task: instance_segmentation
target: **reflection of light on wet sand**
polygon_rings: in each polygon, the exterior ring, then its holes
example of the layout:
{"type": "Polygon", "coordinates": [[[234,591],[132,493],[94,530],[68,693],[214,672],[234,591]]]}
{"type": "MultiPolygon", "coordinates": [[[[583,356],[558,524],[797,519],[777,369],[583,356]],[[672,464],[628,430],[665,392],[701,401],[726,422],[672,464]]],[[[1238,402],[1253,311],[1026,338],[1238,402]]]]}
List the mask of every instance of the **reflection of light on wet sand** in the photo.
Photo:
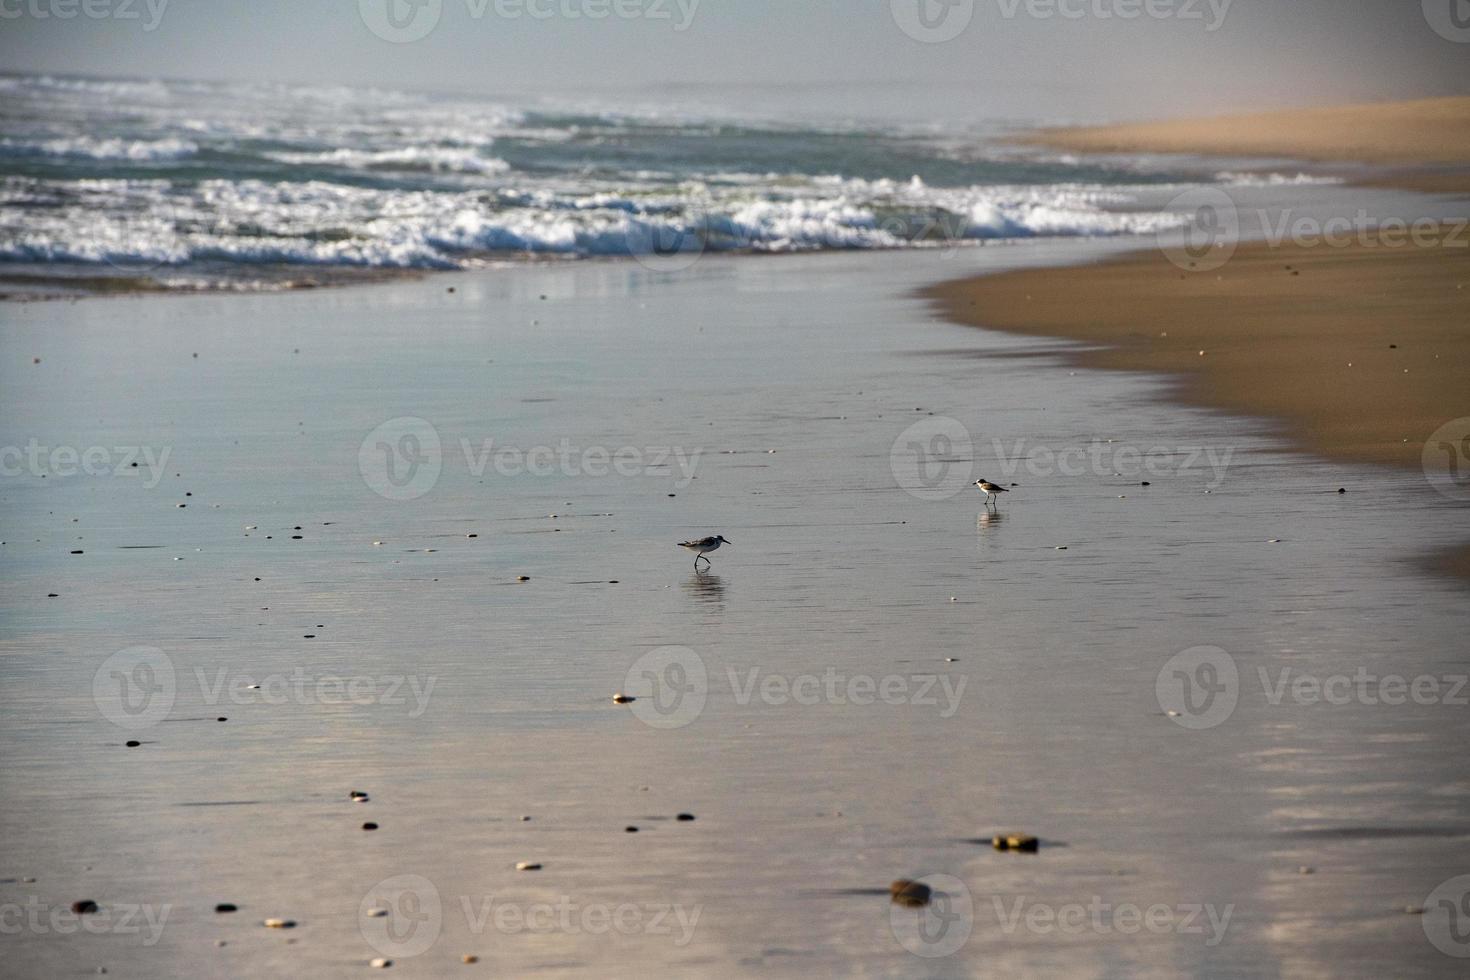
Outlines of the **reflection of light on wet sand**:
{"type": "MultiPolygon", "coordinates": [[[[886,897],[810,895],[809,888],[872,889],[931,872],[958,875],[976,897],[977,934],[940,972],[946,975],[1261,975],[1420,967],[1417,947],[1382,948],[1381,908],[1406,901],[1458,842],[1427,837],[1349,843],[1279,838],[1280,824],[1446,822],[1465,811],[1464,773],[1453,747],[1470,742],[1464,709],[1391,712],[1265,706],[1254,686],[1218,730],[1187,733],[1159,714],[1154,675],[1178,649],[1213,642],[1240,656],[1243,685],[1283,646],[1322,660],[1451,656],[1463,631],[1462,601],[1384,559],[1434,535],[1409,491],[1386,497],[1350,537],[1305,487],[1347,482],[1337,468],[1265,454],[1260,440],[1238,439],[1256,492],[1206,495],[1187,476],[1122,505],[1087,481],[1052,481],[969,524],[977,501],[920,502],[893,486],[887,453],[918,405],[942,407],[976,427],[1046,439],[1116,421],[1134,443],[1202,444],[1233,420],[1146,404],[1148,380],[1070,375],[1040,359],[930,357],[928,350],[1005,350],[1023,341],[936,323],[902,292],[935,270],[924,256],[827,256],[776,261],[709,259],[689,278],[653,279],[613,262],[462,276],[443,330],[421,343],[417,323],[441,315],[442,282],[270,297],[271,317],[235,297],[7,309],[7,345],[43,358],[2,389],[26,413],[0,417],[0,446],[25,443],[28,426],[85,432],[102,416],[129,434],[171,417],[172,489],[193,491],[188,511],[125,480],[29,487],[7,499],[7,518],[44,541],[10,540],[0,611],[13,627],[0,660],[0,729],[13,765],[37,790],[0,796],[7,844],[46,873],[83,851],[95,857],[100,894],[218,895],[302,922],[299,945],[249,951],[251,975],[350,974],[365,952],[347,917],[375,881],[406,872],[431,878],[456,916],[460,897],[701,904],[704,915],[687,949],[650,936],[474,936],[459,915],[436,954],[494,950],[504,973],[615,961],[622,972],[741,975],[751,962],[818,976],[923,971],[890,935],[886,897]],[[56,723],[101,747],[121,740],[91,702],[92,675],[107,645],[145,640],[176,658],[180,719],[229,715],[229,724],[172,722],[149,731],[146,757],[82,751],[55,767],[56,723]],[[1095,893],[1115,902],[1238,904],[1228,941],[1207,951],[1198,938],[1001,931],[992,901],[1085,902],[1095,893]],[[553,446],[564,435],[577,446],[674,445],[707,450],[687,489],[649,478],[520,479],[468,472],[460,445],[553,446]],[[912,704],[738,704],[728,675],[754,667],[787,676],[952,674],[970,681],[954,715],[912,704]],[[288,674],[297,667],[343,676],[439,678],[426,710],[359,703],[208,706],[194,676],[288,674]],[[434,421],[446,450],[434,492],[407,504],[372,496],[355,471],[358,441],[386,419],[385,403],[434,421]],[[659,732],[610,702],[637,656],[669,643],[693,648],[709,667],[709,703],[688,728],[659,732]],[[669,529],[753,527],[712,573],[692,578],[669,529]],[[1278,915],[1289,926],[1306,908],[1356,924],[1368,944],[1325,946],[1300,931],[1260,940],[1278,915]],[[969,841],[1017,829],[1068,844],[1022,859],[969,841]],[[206,313],[224,325],[181,370],[175,338],[206,313]],[[242,525],[309,528],[302,542],[244,538],[242,525]],[[722,447],[789,445],[757,467],[722,447]],[[580,514],[559,533],[525,530],[549,513],[580,514]],[[113,546],[173,541],[190,559],[113,546]],[[1263,520],[1304,549],[1264,548],[1263,520]],[[535,877],[497,873],[520,859],[546,862],[535,877]],[[182,807],[176,803],[249,799],[256,807],[182,807]],[[383,828],[366,845],[356,827],[370,814],[383,828]],[[1367,876],[1332,873],[1337,854],[1367,876]],[[1319,874],[1278,881],[1307,863],[1319,874]]],[[[169,931],[170,974],[211,975],[222,969],[209,937],[181,918],[169,931]]],[[[150,973],[150,951],[117,945],[115,972],[150,973]]],[[[54,937],[20,936],[25,960],[49,960],[54,937]]],[[[1000,262],[991,248],[957,261],[1000,262]]]]}
{"type": "Polygon", "coordinates": [[[726,597],[726,585],[724,579],[720,576],[711,572],[693,575],[685,582],[683,588],[692,596],[702,602],[717,605],[723,604],[726,597]]]}

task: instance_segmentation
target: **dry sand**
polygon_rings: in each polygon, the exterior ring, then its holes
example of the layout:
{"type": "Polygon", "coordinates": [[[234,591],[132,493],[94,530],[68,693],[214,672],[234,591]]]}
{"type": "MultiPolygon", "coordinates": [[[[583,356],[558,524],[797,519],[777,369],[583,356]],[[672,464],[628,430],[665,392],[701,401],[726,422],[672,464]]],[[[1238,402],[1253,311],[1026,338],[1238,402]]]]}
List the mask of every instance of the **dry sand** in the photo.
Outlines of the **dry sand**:
{"type": "MultiPolygon", "coordinates": [[[[1185,273],[1155,251],[1084,269],[1026,271],[939,287],[930,293],[955,320],[1018,332],[1068,337],[1102,346],[1079,357],[1089,365],[1170,373],[1180,379],[1178,394],[1189,403],[1278,419],[1294,441],[1329,458],[1420,469],[1423,442],[1440,424],[1470,413],[1470,232],[1447,224],[1432,248],[1361,240],[1348,247],[1256,244],[1241,248],[1222,269],[1185,273]]],[[[1043,130],[1023,136],[1024,142],[1077,152],[1261,156],[1372,164],[1386,168],[1361,182],[1433,193],[1470,193],[1470,96],[1157,122],[1043,130]]],[[[1440,556],[1434,567],[1470,578],[1470,548],[1440,556]]]]}
{"type": "Polygon", "coordinates": [[[1228,116],[1213,118],[1041,130],[1023,137],[1023,142],[1078,152],[1107,153],[1175,153],[1220,156],[1266,156],[1328,161],[1348,161],[1379,164],[1470,168],[1470,95],[1405,102],[1379,103],[1228,116]]]}
{"type": "MultiPolygon", "coordinates": [[[[1064,337],[1098,345],[1076,355],[1087,366],[1166,373],[1178,377],[1177,396],[1191,404],[1277,419],[1291,440],[1329,458],[1420,470],[1424,442],[1441,424],[1470,414],[1470,253],[1464,229],[1429,248],[1372,243],[1340,248],[1255,244],[1241,247],[1223,267],[1207,272],[1183,272],[1159,252],[1137,254],[1091,267],[1021,271],[940,285],[928,293],[952,320],[1020,333],[1064,337]]],[[[1470,578],[1469,551],[1442,556],[1435,568],[1470,578]]]]}
{"type": "Polygon", "coordinates": [[[1459,244],[1425,248],[1371,244],[1339,248],[1257,244],[1241,247],[1223,267],[1207,272],[1183,272],[1160,253],[1142,253],[1090,267],[1020,271],[943,285],[930,291],[951,318],[1020,333],[1067,337],[1101,346],[1078,355],[1087,365],[1178,374],[1180,395],[1192,404],[1278,418],[1296,441],[1330,458],[1419,468],[1424,440],[1445,421],[1470,414],[1470,233],[1460,230],[1459,244]]]}

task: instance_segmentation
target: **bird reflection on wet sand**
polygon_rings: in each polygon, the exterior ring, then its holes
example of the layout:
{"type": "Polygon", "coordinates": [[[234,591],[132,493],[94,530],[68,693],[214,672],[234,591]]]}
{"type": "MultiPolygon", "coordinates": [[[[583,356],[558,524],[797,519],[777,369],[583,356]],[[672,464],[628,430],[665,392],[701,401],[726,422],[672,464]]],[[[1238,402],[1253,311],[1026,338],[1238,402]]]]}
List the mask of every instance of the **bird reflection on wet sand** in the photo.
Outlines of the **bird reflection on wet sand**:
{"type": "Polygon", "coordinates": [[[977,516],[977,530],[982,530],[994,527],[998,525],[1004,520],[1006,515],[994,510],[987,509],[977,516]]]}
{"type": "Polygon", "coordinates": [[[719,575],[711,573],[702,573],[690,577],[684,584],[685,590],[695,598],[703,602],[714,604],[722,604],[726,597],[726,588],[722,579],[719,575]]]}

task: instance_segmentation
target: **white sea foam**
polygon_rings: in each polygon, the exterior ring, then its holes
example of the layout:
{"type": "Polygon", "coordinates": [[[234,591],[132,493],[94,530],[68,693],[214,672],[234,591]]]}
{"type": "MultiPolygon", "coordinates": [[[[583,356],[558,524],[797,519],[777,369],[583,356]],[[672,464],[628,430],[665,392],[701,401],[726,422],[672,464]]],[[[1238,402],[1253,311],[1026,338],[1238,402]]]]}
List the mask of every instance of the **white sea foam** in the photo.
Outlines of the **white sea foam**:
{"type": "Polygon", "coordinates": [[[117,138],[95,138],[80,136],[32,141],[0,137],[0,156],[24,157],[30,156],[82,158],[100,161],[150,162],[182,159],[197,154],[200,146],[191,141],[174,138],[129,140],[117,138]]]}
{"type": "MultiPolygon", "coordinates": [[[[206,275],[246,284],[280,279],[261,266],[457,269],[522,254],[615,256],[677,248],[761,252],[958,247],[992,240],[1146,234],[1181,220],[1147,206],[1199,183],[1183,176],[1174,191],[1168,171],[1022,154],[985,140],[985,131],[939,126],[873,129],[861,125],[714,115],[660,107],[541,101],[533,107],[465,96],[284,85],[121,81],[5,76],[0,88],[0,260],[147,267],[160,280],[197,283],[206,275]]],[[[1308,182],[1311,176],[1225,173],[1215,183],[1308,182]]]]}
{"type": "Polygon", "coordinates": [[[324,165],[363,169],[415,170],[466,172],[489,174],[502,173],[511,168],[504,160],[479,155],[475,150],[432,146],[424,147],[410,146],[383,150],[363,150],[340,148],[328,151],[308,152],[275,152],[266,154],[269,158],[288,163],[324,165]]]}

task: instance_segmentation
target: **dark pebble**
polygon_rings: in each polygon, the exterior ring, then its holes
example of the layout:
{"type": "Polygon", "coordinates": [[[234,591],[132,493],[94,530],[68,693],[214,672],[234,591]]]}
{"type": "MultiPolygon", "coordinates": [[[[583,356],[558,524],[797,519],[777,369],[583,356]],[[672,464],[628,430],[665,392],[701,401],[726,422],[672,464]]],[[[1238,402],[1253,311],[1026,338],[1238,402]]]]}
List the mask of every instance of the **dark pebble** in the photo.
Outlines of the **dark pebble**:
{"type": "Polygon", "coordinates": [[[1338,488],[1340,489],[1336,492],[1339,494],[1346,494],[1347,492],[1345,488],[1338,488]]]}
{"type": "Polygon", "coordinates": [[[374,831],[380,828],[376,822],[367,822],[362,825],[362,829],[365,831],[374,831]]]}
{"type": "Polygon", "coordinates": [[[890,892],[893,903],[908,907],[922,907],[928,904],[932,896],[932,889],[927,885],[917,882],[904,879],[900,879],[893,882],[890,886],[890,892]]]}
{"type": "Polygon", "coordinates": [[[219,914],[232,913],[237,912],[238,908],[235,904],[229,903],[220,903],[215,906],[215,912],[219,914]]]}
{"type": "Polygon", "coordinates": [[[126,747],[139,747],[141,744],[141,742],[136,740],[130,740],[125,743],[126,747]]]}
{"type": "Polygon", "coordinates": [[[91,900],[80,900],[72,903],[71,907],[71,911],[75,914],[79,915],[90,914],[98,912],[99,908],[96,902],[91,900]]]}
{"type": "Polygon", "coordinates": [[[639,833],[639,828],[635,826],[629,826],[625,828],[625,833],[639,833]]]}
{"type": "Polygon", "coordinates": [[[228,721],[227,717],[222,716],[217,718],[217,722],[223,723],[228,721]]]}
{"type": "Polygon", "coordinates": [[[1146,487],[1147,487],[1151,486],[1151,482],[1147,481],[1141,482],[1141,486],[1146,487]]]}
{"type": "Polygon", "coordinates": [[[694,815],[689,813],[681,813],[677,815],[676,820],[682,822],[691,822],[696,819],[694,815]]]}

